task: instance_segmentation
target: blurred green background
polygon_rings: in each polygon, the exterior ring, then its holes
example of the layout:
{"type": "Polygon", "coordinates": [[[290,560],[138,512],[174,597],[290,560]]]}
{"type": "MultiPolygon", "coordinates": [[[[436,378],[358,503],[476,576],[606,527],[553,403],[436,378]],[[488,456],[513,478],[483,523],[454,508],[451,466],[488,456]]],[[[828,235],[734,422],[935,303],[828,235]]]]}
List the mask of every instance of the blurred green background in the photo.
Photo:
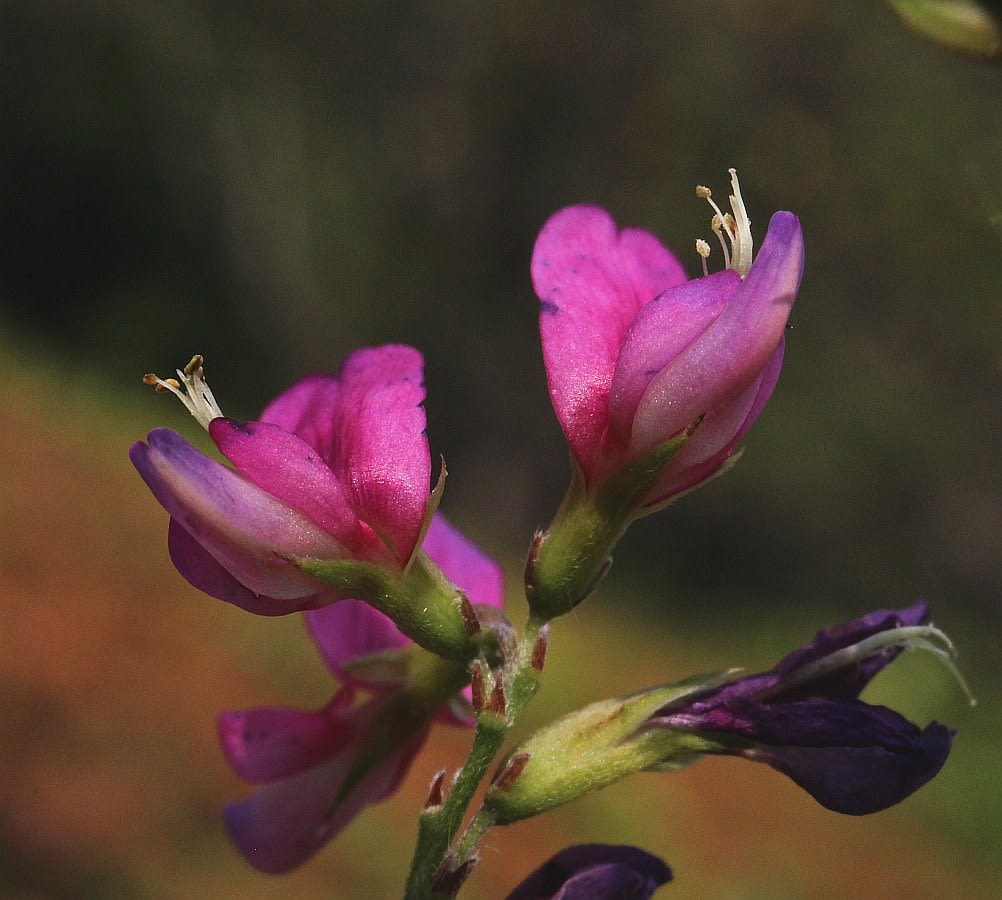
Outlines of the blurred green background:
{"type": "Polygon", "coordinates": [[[1002,620],[1002,430],[1002,67],[953,55],[915,36],[881,3],[722,2],[341,3],[0,1],[0,354],[7,453],[0,478],[0,892],[9,897],[392,897],[403,880],[416,810],[431,771],[460,761],[465,734],[444,731],[420,760],[405,792],[357,821],[338,842],[289,879],[265,878],[245,868],[223,839],[217,806],[244,791],[219,758],[212,729],[216,710],[265,703],[323,703],[331,687],[297,621],[259,621],[197,595],[172,570],[165,554],[165,517],[127,464],[126,447],[158,424],[196,433],[180,407],[139,384],[144,371],[166,373],[199,351],[226,414],[246,418],[303,373],[333,369],[356,346],[406,340],[426,353],[430,440],[451,471],[443,509],[510,568],[514,588],[531,530],[547,521],[566,486],[566,454],[546,397],[527,262],[536,233],[548,214],[569,202],[598,201],[622,222],[652,229],[696,272],[693,238],[708,235],[708,209],[692,195],[698,181],[726,194],[728,166],[738,168],[758,239],[775,208],[799,213],[808,251],[781,384],[733,473],[631,530],[600,593],[555,629],[552,668],[532,721],[606,694],[730,665],[765,667],[823,625],[925,596],[959,648],[980,707],[971,711],[947,675],[929,660],[909,659],[887,673],[870,694],[923,722],[938,717],[960,730],[955,750],[939,779],[897,808],[860,821],[829,814],[764,767],[710,760],[675,776],[644,776],[544,819],[493,834],[468,896],[493,898],[546,856],[574,840],[631,841],[668,859],[678,878],[665,897],[990,897],[1002,873],[998,650],[1002,620]]]}

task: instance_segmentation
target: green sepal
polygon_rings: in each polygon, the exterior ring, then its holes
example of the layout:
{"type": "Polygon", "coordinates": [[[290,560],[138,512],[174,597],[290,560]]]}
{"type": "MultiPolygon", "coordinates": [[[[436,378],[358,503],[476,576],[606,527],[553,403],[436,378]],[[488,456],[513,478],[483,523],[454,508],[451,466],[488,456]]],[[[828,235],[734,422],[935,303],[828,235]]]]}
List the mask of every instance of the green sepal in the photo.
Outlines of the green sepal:
{"type": "Polygon", "coordinates": [[[680,730],[643,727],[650,717],[667,704],[712,688],[727,680],[734,673],[727,672],[714,675],[702,676],[591,704],[565,716],[533,734],[510,754],[500,768],[485,797],[484,811],[496,824],[508,824],[549,810],[638,772],[678,768],[693,761],[704,753],[720,749],[720,745],[711,739],[680,730]],[[506,777],[513,761],[523,763],[516,777],[506,777]]]}
{"type": "Polygon", "coordinates": [[[570,611],[591,593],[611,566],[611,552],[633,520],[647,513],[644,503],[660,477],[665,467],[684,445],[689,436],[688,431],[662,444],[608,476],[590,492],[579,465],[571,458],[572,479],[567,493],[549,528],[537,536],[530,551],[525,574],[526,592],[533,617],[540,622],[547,622],[570,611]]]}
{"type": "Polygon", "coordinates": [[[300,558],[293,561],[302,571],[335,589],[341,597],[362,600],[392,619],[399,629],[421,647],[445,658],[466,661],[478,656],[483,640],[483,633],[472,633],[468,622],[463,616],[463,605],[470,606],[465,597],[424,553],[419,550],[404,573],[358,560],[327,560],[300,558]]]}

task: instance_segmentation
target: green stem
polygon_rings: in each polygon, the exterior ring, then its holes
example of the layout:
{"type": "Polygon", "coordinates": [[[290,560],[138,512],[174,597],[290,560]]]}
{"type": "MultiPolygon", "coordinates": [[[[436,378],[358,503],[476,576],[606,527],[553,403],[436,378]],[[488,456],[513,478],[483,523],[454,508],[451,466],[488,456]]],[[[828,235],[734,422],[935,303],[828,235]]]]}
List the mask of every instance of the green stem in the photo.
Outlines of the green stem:
{"type": "Polygon", "coordinates": [[[533,615],[546,622],[569,612],[591,593],[610,567],[612,551],[632,521],[644,514],[644,505],[666,466],[685,443],[691,432],[686,432],[666,442],[607,476],[597,485],[588,486],[580,467],[572,459],[572,480],[563,501],[548,529],[537,537],[530,550],[525,573],[526,593],[533,615]]]}
{"type": "Polygon", "coordinates": [[[538,673],[533,666],[533,651],[539,636],[540,624],[531,618],[520,643],[515,665],[505,671],[509,679],[506,685],[504,714],[486,709],[479,713],[471,750],[442,805],[422,812],[419,821],[417,842],[405,892],[405,900],[428,900],[450,896],[449,892],[437,892],[434,887],[436,877],[448,857],[450,871],[454,871],[472,857],[480,838],[491,823],[483,818],[475,819],[450,856],[450,847],[459,832],[463,818],[477,789],[500,750],[507,734],[521,711],[535,693],[538,686],[538,673]]]}

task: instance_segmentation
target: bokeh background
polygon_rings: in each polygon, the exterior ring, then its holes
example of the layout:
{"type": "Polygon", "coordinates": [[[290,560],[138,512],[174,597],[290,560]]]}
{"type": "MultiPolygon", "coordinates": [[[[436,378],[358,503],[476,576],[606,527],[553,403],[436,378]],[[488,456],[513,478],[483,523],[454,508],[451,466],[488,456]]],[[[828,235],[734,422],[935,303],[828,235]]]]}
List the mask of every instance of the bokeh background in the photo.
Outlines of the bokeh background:
{"type": "Polygon", "coordinates": [[[467,734],[440,729],[400,794],[363,816],[303,870],[279,880],[253,873],[226,844],[217,809],[246,790],[228,771],[214,743],[215,712],[263,703],[320,705],[332,688],[297,619],[261,621],[197,594],[170,568],[164,516],[127,463],[128,445],[162,423],[198,438],[183,409],[139,384],[145,371],[167,372],[199,351],[226,413],[246,418],[303,373],[334,370],[354,347],[406,340],[426,353],[430,439],[450,464],[445,510],[510,569],[515,621],[519,566],[532,529],[546,522],[566,485],[566,455],[546,397],[527,262],[537,229],[555,208],[587,199],[659,234],[697,272],[692,238],[708,235],[708,210],[692,194],[699,181],[726,195],[726,168],[736,166],[759,238],[773,209],[794,209],[803,221],[808,257],[780,386],[733,473],[631,530],[600,593],[555,628],[547,680],[525,727],[594,698],[711,669],[767,666],[823,625],[924,596],[961,648],[961,664],[980,702],[976,710],[933,660],[909,657],[883,675],[867,697],[958,728],[956,748],[940,777],[899,807],[861,820],[828,813],[768,768],[710,759],[675,775],[641,776],[539,820],[492,833],[467,896],[496,898],[551,853],[574,841],[633,842],[668,859],[677,874],[665,897],[993,897],[1002,873],[1002,797],[998,761],[1002,603],[1002,431],[1002,67],[953,55],[907,31],[882,3],[720,0],[712,3],[549,1],[527,3],[346,1],[321,4],[169,0],[3,0],[0,12],[0,351],[4,448],[0,492],[0,895],[19,898],[394,897],[402,883],[413,839],[413,819],[433,770],[460,762],[467,734]]]}

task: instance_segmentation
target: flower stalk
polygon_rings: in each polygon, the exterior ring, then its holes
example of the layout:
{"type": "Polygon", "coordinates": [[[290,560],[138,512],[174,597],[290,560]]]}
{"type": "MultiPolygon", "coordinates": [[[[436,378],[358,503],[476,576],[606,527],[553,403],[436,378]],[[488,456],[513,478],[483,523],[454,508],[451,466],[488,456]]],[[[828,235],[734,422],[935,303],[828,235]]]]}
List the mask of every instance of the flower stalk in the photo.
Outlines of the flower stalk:
{"type": "Polygon", "coordinates": [[[461,824],[475,793],[503,746],[507,734],[538,689],[541,664],[539,646],[546,634],[537,624],[529,622],[513,657],[502,670],[505,688],[505,715],[500,715],[492,709],[483,709],[478,714],[471,750],[440,806],[422,811],[419,818],[417,840],[404,896],[406,900],[427,900],[451,895],[443,886],[452,884],[451,877],[456,872],[469,873],[480,838],[494,822],[488,813],[479,812],[457,842],[461,824]]]}
{"type": "MultiPolygon", "coordinates": [[[[249,423],[226,418],[207,383],[198,354],[173,378],[145,375],[144,383],[177,396],[215,443],[223,461],[209,457],[171,429],[156,429],[129,451],[135,467],[167,514],[169,554],[182,576],[205,593],[260,616],[300,614],[337,687],[319,710],[266,707],[220,713],[217,732],[228,763],[254,789],[223,810],[230,838],[252,866],[274,875],[299,867],[368,807],[394,794],[436,723],[474,728],[469,754],[450,781],[439,768],[420,816],[405,900],[453,898],[478,863],[480,844],[489,829],[535,816],[638,772],[670,772],[712,753],[767,763],[831,810],[858,816],[893,806],[934,777],[949,756],[954,732],[934,721],[921,729],[893,710],[859,699],[866,685],[905,650],[924,649],[945,662],[962,683],[947,635],[929,623],[926,604],[876,612],[823,631],[763,673],[704,675],[590,703],[551,722],[505,752],[505,740],[538,689],[547,657],[550,623],[588,598],[611,567],[613,550],[633,521],[660,509],[729,468],[776,386],[784,353],[785,331],[803,271],[803,239],[796,215],[775,212],[757,253],[736,172],[732,168],[728,212],[703,185],[695,190],[713,209],[710,227],[720,243],[725,269],[709,273],[710,245],[696,241],[703,277],[688,278],[678,260],[651,233],[617,226],[598,206],[570,206],[551,217],[537,238],[531,265],[550,397],[570,454],[571,483],[552,521],[531,543],[523,577],[529,617],[520,637],[505,616],[502,570],[439,514],[446,468],[432,488],[422,357],[416,349],[395,343],[351,353],[337,375],[315,375],[292,386],[249,423]],[[483,803],[471,813],[472,801],[489,776],[483,803]]],[[[508,900],[645,900],[673,876],[665,862],[638,848],[586,843],[559,851],[522,881],[508,900]]]]}

